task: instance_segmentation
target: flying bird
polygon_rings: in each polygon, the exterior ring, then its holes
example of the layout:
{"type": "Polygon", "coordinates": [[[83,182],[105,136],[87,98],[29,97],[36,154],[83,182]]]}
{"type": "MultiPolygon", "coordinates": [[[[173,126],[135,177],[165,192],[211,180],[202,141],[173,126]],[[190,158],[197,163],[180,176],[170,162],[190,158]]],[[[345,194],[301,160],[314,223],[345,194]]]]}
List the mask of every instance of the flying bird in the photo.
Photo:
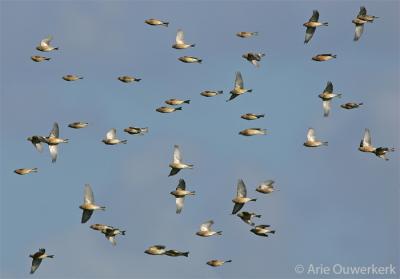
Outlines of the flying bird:
{"type": "Polygon", "coordinates": [[[260,33],[256,32],[251,32],[244,31],[236,33],[236,37],[237,36],[241,38],[249,38],[255,36],[256,36],[260,33]]]}
{"type": "Polygon", "coordinates": [[[315,132],[313,128],[309,128],[307,134],[307,140],[308,141],[304,142],[304,146],[309,147],[318,147],[323,145],[327,146],[328,144],[328,142],[324,142],[316,139],[315,136],[315,132]]]}
{"type": "Polygon", "coordinates": [[[333,59],[337,57],[337,55],[329,54],[319,54],[312,57],[312,60],[320,62],[327,61],[333,59]]]}
{"type": "Polygon", "coordinates": [[[148,127],[144,127],[142,128],[138,127],[134,127],[130,126],[130,127],[124,129],[124,132],[134,135],[143,135],[147,133],[148,133],[148,127]]]}
{"type": "Polygon", "coordinates": [[[190,100],[186,100],[174,99],[169,99],[165,101],[166,104],[171,105],[177,105],[186,104],[190,104],[190,100]]]}
{"type": "Polygon", "coordinates": [[[38,50],[44,52],[49,52],[54,50],[58,50],[60,48],[56,47],[53,47],[51,44],[51,40],[54,38],[51,35],[41,41],[40,44],[35,48],[38,50]]]}
{"type": "Polygon", "coordinates": [[[200,226],[200,231],[196,232],[196,235],[203,237],[207,237],[215,235],[222,235],[222,231],[213,231],[212,232],[211,227],[214,223],[213,220],[210,220],[204,223],[200,226]]]}
{"type": "Polygon", "coordinates": [[[270,227],[270,225],[257,225],[257,226],[251,229],[250,231],[259,236],[268,237],[268,234],[275,234],[275,230],[271,230],[270,227]]]}
{"type": "Polygon", "coordinates": [[[84,197],[83,204],[78,207],[83,210],[81,221],[81,223],[85,223],[88,221],[95,210],[103,210],[107,209],[103,206],[96,205],[95,202],[93,192],[90,185],[89,184],[85,184],[84,191],[84,197]]]}
{"type": "Polygon", "coordinates": [[[165,255],[172,257],[176,257],[181,256],[188,257],[189,253],[190,252],[182,252],[177,250],[173,250],[173,249],[171,250],[167,250],[165,253],[165,255]]]}
{"type": "Polygon", "coordinates": [[[221,266],[226,263],[232,262],[232,260],[211,260],[206,263],[206,264],[213,267],[217,267],[221,266]]]}
{"type": "Polygon", "coordinates": [[[202,63],[202,59],[192,56],[181,56],[183,57],[179,57],[178,60],[182,61],[180,62],[189,63],[197,63],[201,64],[202,63]]]}
{"type": "Polygon", "coordinates": [[[331,81],[328,81],[326,86],[324,90],[321,94],[317,95],[323,100],[323,103],[324,117],[328,117],[331,109],[330,102],[332,99],[336,97],[341,98],[342,94],[337,93],[333,93],[333,85],[331,81]]]}
{"type": "Polygon", "coordinates": [[[363,33],[364,28],[364,24],[368,21],[364,20],[357,18],[356,18],[352,20],[352,23],[355,24],[355,31],[353,40],[356,41],[358,41],[363,33]]]}
{"type": "Polygon", "coordinates": [[[265,53],[253,53],[249,52],[242,55],[242,57],[251,63],[255,66],[258,67],[260,66],[259,62],[261,61],[262,57],[266,56],[265,55],[265,53]]]}
{"type": "Polygon", "coordinates": [[[24,175],[32,173],[34,173],[38,172],[38,168],[22,168],[14,170],[15,173],[19,175],[24,175]]]}
{"type": "Polygon", "coordinates": [[[182,107],[169,107],[163,106],[158,108],[157,107],[156,111],[162,113],[170,113],[180,110],[182,110],[182,107]]]}
{"type": "Polygon", "coordinates": [[[144,251],[146,254],[153,255],[164,255],[166,252],[165,248],[167,248],[163,245],[155,245],[150,247],[144,251]]]}
{"type": "Polygon", "coordinates": [[[232,201],[234,204],[233,211],[232,209],[232,214],[235,214],[240,211],[244,204],[250,201],[256,201],[256,199],[248,198],[247,196],[247,192],[246,187],[242,179],[239,179],[237,185],[237,191],[236,196],[232,201]]]}
{"type": "Polygon", "coordinates": [[[357,17],[357,18],[365,21],[373,23],[374,19],[379,18],[379,17],[371,15],[367,15],[367,11],[365,7],[366,6],[361,6],[360,9],[359,13],[357,17]]]}
{"type": "Polygon", "coordinates": [[[130,76],[119,76],[118,79],[119,80],[122,82],[126,83],[137,82],[141,81],[141,78],[137,78],[130,76]]]}
{"type": "Polygon", "coordinates": [[[239,132],[240,135],[247,136],[261,135],[265,135],[267,134],[267,130],[266,129],[258,128],[247,128],[249,129],[245,129],[239,132]]]}
{"type": "Polygon", "coordinates": [[[179,182],[178,186],[177,186],[175,191],[170,192],[170,194],[176,197],[176,212],[177,214],[181,213],[182,210],[184,205],[184,199],[186,195],[195,195],[195,191],[187,191],[186,188],[186,184],[184,180],[185,179],[180,179],[179,182]]]}
{"type": "Polygon", "coordinates": [[[212,97],[223,94],[223,91],[222,90],[218,91],[206,90],[202,92],[199,94],[205,97],[212,97]]]}
{"type": "Polygon", "coordinates": [[[29,272],[32,274],[37,270],[41,263],[43,259],[50,258],[54,258],[54,255],[47,255],[44,248],[40,248],[39,251],[33,254],[29,255],[32,259],[31,271],[29,272]]]}
{"type": "Polygon", "coordinates": [[[154,18],[145,20],[145,24],[146,23],[153,26],[163,26],[168,27],[169,23],[169,22],[164,21],[157,19],[152,19],[154,18]]]}
{"type": "Polygon", "coordinates": [[[233,88],[230,92],[231,95],[227,102],[232,100],[237,97],[243,94],[248,92],[252,92],[252,89],[246,89],[245,90],[242,76],[240,72],[236,72],[235,82],[234,85],[234,90],[233,88]]]}
{"type": "Polygon", "coordinates": [[[32,56],[31,55],[31,59],[35,62],[39,62],[48,61],[52,59],[47,57],[36,55],[32,56]]]}
{"type": "Polygon", "coordinates": [[[127,143],[127,140],[121,140],[117,138],[116,134],[116,130],[114,127],[107,132],[105,138],[101,141],[107,145],[114,145],[122,143],[125,144],[127,143]]]}
{"type": "Polygon", "coordinates": [[[247,120],[254,120],[265,117],[265,114],[257,114],[251,113],[247,113],[242,115],[241,114],[241,118],[247,120]]]}
{"type": "Polygon", "coordinates": [[[317,27],[322,26],[328,26],[328,22],[318,22],[319,17],[319,13],[318,10],[313,10],[313,13],[309,21],[303,24],[304,27],[307,27],[306,32],[304,43],[305,44],[307,44],[312,38],[314,34],[317,27]]]}
{"type": "Polygon", "coordinates": [[[272,180],[267,180],[263,182],[256,188],[256,191],[260,193],[267,194],[274,192],[276,190],[273,184],[276,182],[272,180]]]}
{"type": "Polygon", "coordinates": [[[169,176],[172,176],[178,173],[180,170],[188,168],[191,169],[193,168],[193,164],[187,164],[182,162],[182,157],[180,149],[178,145],[174,145],[173,158],[173,159],[172,163],[168,164],[171,169],[169,176]]]}
{"type": "Polygon", "coordinates": [[[192,47],[195,47],[195,44],[189,44],[185,43],[184,38],[184,34],[182,30],[180,28],[177,32],[176,36],[176,40],[175,44],[172,45],[172,48],[179,49],[184,49],[192,47]]]}
{"type": "Polygon", "coordinates": [[[80,79],[84,79],[83,78],[82,76],[78,76],[73,74],[69,74],[62,77],[62,79],[64,79],[66,81],[75,81],[80,79]]]}
{"type": "Polygon", "coordinates": [[[111,226],[100,224],[94,224],[89,227],[93,229],[93,230],[97,230],[104,234],[105,236],[112,244],[114,247],[116,244],[116,242],[115,237],[118,235],[125,235],[126,231],[121,229],[115,228],[111,226]]]}
{"type": "Polygon", "coordinates": [[[79,129],[84,128],[88,126],[88,123],[86,122],[75,122],[71,123],[67,126],[74,129],[79,129]]]}
{"type": "Polygon", "coordinates": [[[396,151],[395,150],[395,148],[381,147],[376,148],[372,145],[370,129],[366,128],[364,134],[363,138],[360,143],[359,150],[359,151],[363,152],[372,153],[376,155],[378,157],[383,159],[387,161],[390,159],[386,157],[387,153],[396,151]]]}
{"type": "Polygon", "coordinates": [[[58,152],[58,144],[63,143],[68,143],[68,139],[65,139],[59,138],[59,127],[57,122],[55,122],[51,131],[48,137],[40,137],[40,140],[45,143],[48,144],[53,164],[55,161],[56,163],[58,152]]]}
{"type": "Polygon", "coordinates": [[[256,224],[250,220],[254,217],[256,218],[260,218],[262,216],[255,213],[244,211],[240,212],[237,215],[241,220],[247,224],[251,225],[249,226],[253,226],[256,224]]]}
{"type": "Polygon", "coordinates": [[[361,103],[348,102],[349,103],[342,104],[341,107],[348,110],[357,108],[361,106],[362,105],[363,105],[362,101],[361,103]]]}

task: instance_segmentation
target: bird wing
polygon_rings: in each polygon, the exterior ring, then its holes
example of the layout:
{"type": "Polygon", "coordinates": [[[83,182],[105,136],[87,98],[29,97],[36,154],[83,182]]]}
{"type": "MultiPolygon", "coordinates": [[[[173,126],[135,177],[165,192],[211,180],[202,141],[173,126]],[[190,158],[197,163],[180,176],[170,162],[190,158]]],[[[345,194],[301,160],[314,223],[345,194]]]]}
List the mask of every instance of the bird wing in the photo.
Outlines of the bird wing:
{"type": "Polygon", "coordinates": [[[262,181],[262,185],[270,186],[275,183],[274,182],[273,180],[272,180],[267,180],[263,182],[262,181]]]}
{"type": "Polygon", "coordinates": [[[177,187],[176,190],[181,189],[181,190],[185,190],[186,188],[186,184],[184,180],[185,179],[180,179],[177,187]]]}
{"type": "Polygon", "coordinates": [[[184,39],[184,34],[182,30],[180,28],[177,32],[176,39],[176,44],[185,44],[184,39]]]}
{"type": "Polygon", "coordinates": [[[247,196],[247,192],[246,187],[243,180],[241,179],[239,179],[237,185],[237,197],[245,197],[247,196]]]}
{"type": "Polygon", "coordinates": [[[107,132],[106,137],[107,140],[114,139],[116,138],[116,130],[117,129],[113,128],[111,129],[107,132]]]}
{"type": "Polygon", "coordinates": [[[315,141],[315,132],[313,128],[309,128],[307,134],[307,140],[310,141],[315,141]]]}
{"type": "Polygon", "coordinates": [[[40,44],[42,47],[47,47],[49,46],[51,41],[53,38],[50,34],[49,36],[41,41],[40,44]]]}
{"type": "Polygon", "coordinates": [[[256,227],[264,229],[270,227],[270,225],[260,225],[256,226],[256,227]]]}
{"type": "Polygon", "coordinates": [[[236,88],[240,88],[240,89],[244,88],[244,85],[241,73],[240,72],[236,72],[235,82],[234,87],[236,88]]]}
{"type": "Polygon", "coordinates": [[[227,100],[225,101],[227,102],[232,100],[239,96],[240,95],[235,94],[231,94],[230,98],[227,100]]]}
{"type": "Polygon", "coordinates": [[[363,32],[364,28],[364,24],[356,24],[355,27],[354,41],[358,41],[360,38],[363,32]]]}
{"type": "Polygon", "coordinates": [[[58,145],[49,145],[49,149],[52,160],[52,163],[56,162],[57,158],[58,150],[58,145]]]}
{"type": "Polygon", "coordinates": [[[34,258],[33,258],[32,262],[31,269],[30,273],[32,274],[37,270],[40,265],[42,261],[42,259],[34,258]]]}
{"type": "Polygon", "coordinates": [[[330,105],[330,101],[323,101],[323,107],[324,113],[324,117],[328,117],[329,115],[331,106],[330,105]]]}
{"type": "Polygon", "coordinates": [[[176,212],[177,214],[181,213],[182,210],[184,205],[184,197],[179,197],[181,198],[176,198],[176,212]]]}
{"type": "Polygon", "coordinates": [[[59,136],[59,127],[57,122],[56,121],[53,125],[53,127],[49,135],[49,137],[53,137],[58,138],[59,136]]]}
{"type": "Polygon", "coordinates": [[[258,61],[254,59],[250,61],[252,62],[251,63],[258,68],[260,65],[258,61]]]}
{"type": "Polygon", "coordinates": [[[319,14],[318,10],[313,10],[313,13],[309,20],[311,22],[317,22],[319,18],[319,14]]]}
{"type": "Polygon", "coordinates": [[[333,85],[331,81],[328,81],[326,86],[324,90],[324,92],[332,93],[333,91],[333,85]]]}
{"type": "Polygon", "coordinates": [[[204,223],[200,226],[200,231],[209,231],[211,227],[214,223],[213,220],[210,220],[204,223]]]}
{"type": "Polygon", "coordinates": [[[91,204],[95,202],[94,199],[94,197],[92,189],[90,185],[89,184],[85,184],[84,191],[84,203],[87,204],[91,204]]]}
{"type": "Polygon", "coordinates": [[[169,176],[172,176],[176,174],[180,171],[180,169],[174,168],[172,168],[169,174],[169,176]]]}
{"type": "Polygon", "coordinates": [[[178,145],[174,145],[173,159],[173,163],[180,163],[182,159],[181,153],[180,149],[178,145]]]}
{"type": "Polygon", "coordinates": [[[116,241],[114,236],[109,235],[105,235],[105,236],[112,244],[114,247],[116,245],[116,241]]]}
{"type": "Polygon", "coordinates": [[[90,218],[93,213],[93,211],[91,210],[83,210],[81,221],[81,223],[86,223],[90,218]]]}
{"type": "Polygon", "coordinates": [[[240,203],[235,203],[232,211],[232,214],[235,214],[240,211],[244,204],[243,203],[239,204],[240,203]]]}
{"type": "Polygon", "coordinates": [[[365,131],[362,143],[363,143],[363,146],[370,146],[372,145],[371,140],[371,136],[370,131],[367,127],[365,130],[365,131]]]}
{"type": "Polygon", "coordinates": [[[31,141],[37,151],[42,152],[43,150],[43,146],[41,142],[40,143],[40,139],[36,139],[31,141]]]}
{"type": "Polygon", "coordinates": [[[361,6],[360,9],[358,16],[366,16],[367,15],[367,11],[365,7],[363,6],[361,6]]]}
{"type": "Polygon", "coordinates": [[[313,36],[316,29],[315,27],[307,27],[305,37],[304,43],[308,43],[311,39],[313,36]]]}

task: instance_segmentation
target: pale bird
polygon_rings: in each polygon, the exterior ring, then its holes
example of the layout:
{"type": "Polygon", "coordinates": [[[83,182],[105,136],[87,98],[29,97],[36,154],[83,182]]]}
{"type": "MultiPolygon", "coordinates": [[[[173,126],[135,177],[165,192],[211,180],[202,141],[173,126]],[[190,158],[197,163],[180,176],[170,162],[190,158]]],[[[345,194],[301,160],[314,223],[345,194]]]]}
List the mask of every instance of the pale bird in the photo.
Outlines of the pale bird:
{"type": "Polygon", "coordinates": [[[181,256],[188,257],[189,253],[190,252],[182,252],[177,250],[171,249],[172,250],[167,250],[165,253],[165,255],[172,257],[176,257],[181,256]]]}
{"type": "Polygon", "coordinates": [[[214,223],[213,220],[210,220],[206,222],[202,224],[201,223],[200,229],[197,233],[196,231],[196,235],[203,237],[207,237],[215,235],[222,235],[222,231],[213,231],[212,232],[211,227],[214,223]]]}
{"type": "Polygon", "coordinates": [[[324,142],[319,140],[315,138],[315,132],[313,128],[309,128],[307,134],[307,139],[305,143],[304,141],[304,146],[309,147],[318,147],[323,145],[327,146],[328,144],[328,142],[324,142]]]}
{"type": "Polygon", "coordinates": [[[63,143],[68,143],[68,139],[63,139],[59,137],[59,127],[57,122],[53,123],[53,128],[50,133],[48,137],[40,137],[41,141],[47,144],[48,144],[50,153],[52,160],[53,163],[56,162],[58,153],[58,144],[63,143]]]}
{"type": "Polygon", "coordinates": [[[325,61],[327,61],[333,59],[337,57],[337,55],[329,54],[319,54],[312,57],[312,60],[320,62],[325,61]]]}
{"type": "Polygon", "coordinates": [[[157,107],[156,111],[162,113],[170,113],[180,110],[182,110],[182,107],[169,107],[163,106],[158,108],[157,107]]]}
{"type": "Polygon", "coordinates": [[[31,55],[31,59],[35,62],[39,62],[48,61],[52,59],[47,57],[36,55],[32,56],[31,55]]]}
{"type": "Polygon", "coordinates": [[[232,260],[211,260],[206,263],[206,264],[213,267],[217,267],[221,266],[226,263],[232,262],[232,260]]]}
{"type": "Polygon", "coordinates": [[[256,188],[256,191],[260,193],[267,194],[271,193],[277,190],[274,186],[275,181],[271,180],[267,180],[263,182],[256,188]]]}
{"type": "Polygon", "coordinates": [[[88,126],[88,123],[86,122],[75,122],[71,123],[67,126],[74,129],[79,129],[84,128],[88,126]]]}
{"type": "Polygon", "coordinates": [[[141,78],[137,78],[130,76],[121,76],[117,78],[119,79],[117,80],[121,80],[119,81],[126,83],[137,82],[141,81],[141,78]]]}
{"type": "Polygon", "coordinates": [[[100,224],[95,224],[90,226],[93,230],[97,230],[104,234],[105,236],[112,244],[114,247],[116,244],[116,242],[115,237],[118,235],[125,235],[126,231],[121,229],[115,228],[111,226],[100,224]]]}
{"type": "Polygon", "coordinates": [[[85,184],[84,191],[84,195],[83,204],[78,207],[83,210],[82,214],[81,223],[85,223],[88,221],[95,210],[103,210],[107,209],[103,206],[96,205],[95,202],[93,192],[90,185],[89,184],[85,184]]]}
{"type": "Polygon", "coordinates": [[[239,212],[237,215],[241,220],[247,224],[251,225],[249,226],[253,226],[256,224],[251,220],[254,216],[255,218],[259,218],[262,216],[258,214],[252,212],[242,211],[243,212],[239,212]]]}
{"type": "Polygon", "coordinates": [[[156,245],[152,246],[145,250],[144,252],[150,255],[164,255],[166,252],[165,248],[167,248],[163,245],[156,245]]]}
{"type": "Polygon", "coordinates": [[[255,36],[256,36],[260,33],[259,32],[255,32],[241,31],[242,32],[238,32],[237,31],[236,36],[243,38],[249,38],[255,36]]]}
{"type": "Polygon", "coordinates": [[[266,56],[265,55],[265,53],[253,53],[249,52],[251,53],[246,53],[242,55],[242,57],[251,63],[255,66],[258,67],[260,66],[259,62],[261,61],[262,57],[266,56]]]}
{"type": "Polygon", "coordinates": [[[122,143],[125,144],[127,143],[127,140],[121,140],[117,138],[116,134],[116,130],[114,127],[107,132],[105,138],[101,141],[107,145],[114,145],[122,143]]]}
{"type": "Polygon", "coordinates": [[[241,179],[239,179],[237,185],[237,191],[236,196],[232,201],[234,204],[233,211],[232,209],[232,214],[235,214],[241,210],[245,203],[252,201],[256,201],[256,199],[250,198],[247,197],[247,192],[246,187],[243,180],[241,179]]]}
{"type": "Polygon", "coordinates": [[[349,103],[342,104],[341,107],[345,109],[349,109],[348,110],[357,108],[361,106],[362,105],[363,105],[362,101],[361,103],[348,102],[349,103]]]}
{"type": "Polygon", "coordinates": [[[39,251],[28,256],[32,258],[32,261],[30,273],[32,274],[37,270],[41,263],[43,259],[50,258],[54,258],[54,255],[47,255],[44,248],[40,248],[39,251]]]}
{"type": "Polygon", "coordinates": [[[261,135],[265,135],[267,134],[267,130],[266,129],[258,128],[247,128],[249,129],[245,129],[239,132],[240,135],[247,136],[261,135]]]}
{"type": "Polygon", "coordinates": [[[190,100],[183,100],[172,98],[174,99],[169,99],[165,101],[166,104],[171,105],[177,105],[186,104],[190,104],[190,100]]]}
{"type": "Polygon", "coordinates": [[[175,196],[176,200],[176,212],[177,214],[181,213],[182,210],[184,205],[184,199],[186,195],[195,195],[195,191],[190,191],[186,190],[186,184],[184,180],[185,179],[180,179],[175,191],[170,192],[171,195],[175,196]]]}
{"type": "Polygon", "coordinates": [[[328,22],[318,22],[319,17],[319,13],[318,10],[313,10],[313,13],[309,21],[303,24],[304,27],[307,27],[306,32],[304,43],[305,44],[309,42],[312,38],[314,34],[317,27],[322,26],[328,26],[328,22]]]}
{"type": "Polygon", "coordinates": [[[62,77],[62,79],[64,79],[66,81],[75,81],[80,79],[84,79],[83,78],[82,76],[78,76],[73,74],[69,74],[62,77]]]}
{"type": "Polygon", "coordinates": [[[247,113],[242,115],[241,114],[241,118],[247,120],[254,120],[265,117],[265,114],[257,114],[251,113],[247,113]]]}
{"type": "Polygon", "coordinates": [[[364,134],[363,138],[360,143],[359,150],[359,151],[371,153],[375,154],[378,157],[383,159],[387,161],[390,159],[386,157],[387,153],[396,151],[395,150],[395,148],[381,147],[376,148],[372,145],[370,129],[366,128],[364,134]]]}
{"type": "Polygon", "coordinates": [[[259,236],[268,237],[268,234],[275,234],[275,230],[271,230],[270,227],[270,225],[258,225],[256,226],[250,230],[250,231],[259,236]]]}
{"type": "Polygon", "coordinates": [[[150,25],[157,26],[163,26],[168,27],[169,23],[170,22],[163,21],[158,19],[154,19],[153,18],[145,20],[145,24],[146,23],[150,25]]]}
{"type": "Polygon", "coordinates": [[[15,173],[19,175],[24,175],[32,173],[34,173],[38,172],[38,168],[22,168],[14,170],[15,173]]]}
{"type": "Polygon", "coordinates": [[[178,60],[182,61],[180,62],[189,63],[197,63],[201,64],[202,63],[202,59],[192,56],[181,56],[183,57],[179,57],[178,60]]]}
{"type": "Polygon", "coordinates": [[[323,100],[323,103],[324,117],[328,117],[331,109],[330,102],[332,99],[336,97],[341,98],[342,94],[337,93],[333,93],[333,85],[331,81],[328,81],[326,86],[324,90],[321,94],[317,95],[323,100]]]}
{"type": "Polygon", "coordinates": [[[54,38],[51,35],[41,41],[40,44],[35,48],[38,50],[44,52],[49,52],[54,50],[58,50],[59,48],[51,45],[51,40],[54,38]]]}
{"type": "Polygon", "coordinates": [[[202,92],[199,94],[205,97],[212,97],[223,94],[223,91],[222,90],[218,91],[206,90],[202,92]]]}
{"type": "Polygon", "coordinates": [[[35,135],[34,136],[28,137],[27,140],[31,142],[37,151],[41,152],[43,151],[43,147],[42,142],[43,144],[43,138],[45,137],[35,135]]]}
{"type": "Polygon", "coordinates": [[[189,44],[185,43],[184,38],[184,34],[182,30],[180,28],[177,32],[176,36],[176,40],[175,44],[172,45],[172,48],[179,49],[184,49],[192,47],[195,47],[195,44],[189,44]]]}
{"type": "Polygon", "coordinates": [[[172,176],[178,173],[180,170],[189,168],[190,169],[194,168],[193,167],[193,164],[187,164],[182,162],[182,157],[181,153],[180,148],[178,145],[174,145],[173,157],[173,161],[169,164],[169,166],[171,169],[169,176],[172,176]]]}
{"type": "Polygon", "coordinates": [[[236,75],[234,85],[234,90],[233,88],[230,92],[231,95],[227,102],[232,100],[237,97],[243,94],[248,92],[252,92],[252,89],[246,89],[245,90],[242,76],[240,72],[236,72],[236,75]]]}
{"type": "Polygon", "coordinates": [[[130,126],[130,127],[124,129],[124,132],[134,135],[143,135],[147,133],[148,133],[148,127],[142,127],[144,128],[130,126]]]}

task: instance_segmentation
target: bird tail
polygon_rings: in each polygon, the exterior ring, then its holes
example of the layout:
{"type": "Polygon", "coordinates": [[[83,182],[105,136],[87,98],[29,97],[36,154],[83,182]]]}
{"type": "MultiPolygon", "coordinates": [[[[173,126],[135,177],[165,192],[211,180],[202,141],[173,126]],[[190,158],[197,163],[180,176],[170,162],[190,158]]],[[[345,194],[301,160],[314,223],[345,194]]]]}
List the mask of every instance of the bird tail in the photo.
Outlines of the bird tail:
{"type": "Polygon", "coordinates": [[[202,63],[202,59],[198,59],[198,63],[202,63]]]}
{"type": "Polygon", "coordinates": [[[49,61],[50,60],[52,59],[50,58],[45,58],[45,60],[49,61]]]}
{"type": "Polygon", "coordinates": [[[261,218],[261,215],[256,215],[253,217],[260,218],[261,218]]]}
{"type": "Polygon", "coordinates": [[[337,97],[340,98],[342,97],[342,94],[337,94],[337,97]]]}
{"type": "Polygon", "coordinates": [[[192,191],[188,194],[191,195],[195,195],[195,191],[192,191]]]}
{"type": "Polygon", "coordinates": [[[328,26],[328,22],[323,22],[322,25],[324,26],[328,26]]]}
{"type": "Polygon", "coordinates": [[[259,32],[252,32],[253,35],[258,36],[259,34],[259,32]]]}
{"type": "Polygon", "coordinates": [[[392,146],[391,149],[390,147],[388,151],[390,152],[394,152],[395,150],[394,146],[393,148],[392,146]]]}
{"type": "Polygon", "coordinates": [[[30,171],[34,172],[38,172],[38,168],[32,168],[32,170],[30,171]]]}
{"type": "Polygon", "coordinates": [[[337,58],[337,55],[332,55],[333,58],[337,58]]]}
{"type": "Polygon", "coordinates": [[[54,50],[59,50],[59,47],[55,47],[54,50]]]}
{"type": "Polygon", "coordinates": [[[64,139],[63,143],[68,143],[69,141],[69,139],[64,139]]]}
{"type": "Polygon", "coordinates": [[[218,235],[222,235],[222,231],[218,231],[217,233],[218,235]]]}
{"type": "Polygon", "coordinates": [[[190,100],[186,100],[182,103],[190,104],[190,100]]]}
{"type": "Polygon", "coordinates": [[[221,90],[216,92],[219,94],[223,94],[223,91],[221,90]]]}
{"type": "Polygon", "coordinates": [[[122,230],[121,233],[121,235],[125,235],[126,231],[124,230],[122,230]]]}
{"type": "Polygon", "coordinates": [[[247,92],[249,92],[249,93],[253,91],[253,89],[248,89],[247,92]]]}
{"type": "Polygon", "coordinates": [[[188,257],[189,253],[190,252],[183,252],[182,255],[186,257],[188,257]]]}
{"type": "Polygon", "coordinates": [[[190,47],[195,47],[196,44],[191,44],[190,47]]]}
{"type": "Polygon", "coordinates": [[[363,105],[362,101],[361,103],[357,104],[360,106],[363,105]]]}
{"type": "Polygon", "coordinates": [[[106,209],[106,207],[104,206],[100,206],[100,210],[101,210],[105,211],[106,209]]]}
{"type": "Polygon", "coordinates": [[[149,131],[148,127],[146,127],[142,129],[142,133],[147,133],[149,131]]]}
{"type": "Polygon", "coordinates": [[[174,109],[176,110],[182,110],[182,107],[178,107],[176,108],[174,109]]]}
{"type": "Polygon", "coordinates": [[[328,146],[328,142],[323,142],[323,145],[328,146]]]}
{"type": "Polygon", "coordinates": [[[168,27],[169,23],[170,22],[163,22],[163,24],[162,25],[166,27],[168,27]]]}
{"type": "Polygon", "coordinates": [[[78,77],[78,79],[84,79],[84,77],[78,77]]]}
{"type": "Polygon", "coordinates": [[[225,263],[233,262],[232,261],[232,260],[226,260],[225,263]]]}
{"type": "Polygon", "coordinates": [[[50,258],[54,258],[54,255],[49,255],[46,257],[50,258]]]}
{"type": "Polygon", "coordinates": [[[127,140],[121,140],[121,143],[126,144],[127,142],[127,140]]]}
{"type": "Polygon", "coordinates": [[[265,114],[261,114],[257,115],[257,117],[261,118],[265,117],[265,114]]]}
{"type": "Polygon", "coordinates": [[[254,201],[254,202],[258,199],[255,198],[250,200],[250,201],[254,201]]]}
{"type": "Polygon", "coordinates": [[[143,79],[139,78],[135,78],[134,80],[137,82],[141,81],[143,79]]]}
{"type": "Polygon", "coordinates": [[[275,234],[275,230],[271,230],[270,233],[275,234]]]}

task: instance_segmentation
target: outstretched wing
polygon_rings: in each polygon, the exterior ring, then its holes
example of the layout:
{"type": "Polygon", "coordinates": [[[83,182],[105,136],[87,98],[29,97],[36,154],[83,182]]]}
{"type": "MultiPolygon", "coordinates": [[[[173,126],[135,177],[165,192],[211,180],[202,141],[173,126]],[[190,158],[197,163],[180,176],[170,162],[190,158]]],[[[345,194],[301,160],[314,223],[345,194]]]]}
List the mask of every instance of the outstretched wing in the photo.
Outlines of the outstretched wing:
{"type": "Polygon", "coordinates": [[[324,113],[324,117],[328,117],[330,112],[331,107],[330,105],[330,101],[328,100],[324,101],[323,102],[323,107],[324,113]]]}
{"type": "Polygon", "coordinates": [[[366,128],[364,133],[363,142],[362,140],[363,146],[370,146],[372,145],[371,141],[371,137],[370,130],[367,128],[366,128]]]}
{"type": "Polygon", "coordinates": [[[58,138],[59,136],[59,127],[57,122],[56,121],[53,125],[53,127],[49,135],[49,137],[53,137],[58,138]]]}
{"type": "Polygon", "coordinates": [[[176,44],[185,44],[184,39],[184,34],[182,30],[180,28],[177,32],[176,39],[176,44]]]}
{"type": "Polygon", "coordinates": [[[185,179],[180,179],[177,187],[176,190],[181,189],[181,190],[185,190],[186,188],[186,184],[184,180],[185,179]]]}
{"type": "Polygon", "coordinates": [[[209,231],[211,227],[214,223],[213,220],[210,220],[204,223],[200,226],[200,231],[209,231]]]}
{"type": "Polygon", "coordinates": [[[304,42],[305,44],[309,42],[312,38],[316,29],[315,27],[307,27],[306,31],[305,38],[304,42]]]}
{"type": "Polygon", "coordinates": [[[317,22],[319,18],[319,14],[318,10],[313,10],[313,13],[309,20],[309,22],[317,22]]]}
{"type": "Polygon", "coordinates": [[[180,171],[180,169],[174,168],[172,168],[169,174],[169,176],[172,176],[176,174],[180,171]]]}
{"type": "Polygon", "coordinates": [[[363,33],[364,28],[364,24],[356,24],[355,27],[354,41],[358,41],[363,33]]]}
{"type": "Polygon", "coordinates": [[[367,15],[367,11],[365,7],[366,6],[361,6],[360,9],[358,16],[366,16],[367,15]]]}
{"type": "Polygon", "coordinates": [[[58,145],[49,145],[49,149],[52,160],[52,163],[55,163],[57,159],[58,151],[58,145]]]}
{"type": "Polygon", "coordinates": [[[240,88],[240,89],[244,88],[244,85],[241,73],[240,72],[236,72],[235,82],[234,87],[236,88],[240,88]]]}
{"type": "Polygon", "coordinates": [[[324,92],[332,93],[333,91],[333,85],[331,81],[328,81],[326,86],[324,90],[324,92]]]}
{"type": "Polygon", "coordinates": [[[237,185],[237,197],[245,197],[247,196],[247,192],[246,187],[243,180],[241,179],[239,179],[237,185]]]}
{"type": "Polygon", "coordinates": [[[30,273],[32,274],[37,270],[40,265],[42,261],[41,259],[35,258],[32,261],[31,269],[30,273]]]}
{"type": "Polygon", "coordinates": [[[233,209],[232,214],[235,214],[240,211],[244,204],[243,203],[239,204],[240,203],[235,203],[233,209]]]}
{"type": "Polygon", "coordinates": [[[309,128],[307,134],[307,140],[310,141],[315,141],[315,132],[313,128],[309,128]]]}
{"type": "Polygon", "coordinates": [[[181,152],[179,147],[178,145],[174,145],[173,159],[173,163],[180,163],[182,160],[181,152]]]}
{"type": "Polygon", "coordinates": [[[91,210],[83,210],[81,221],[81,223],[86,223],[90,218],[93,213],[93,211],[91,210]]]}
{"type": "Polygon", "coordinates": [[[114,236],[109,235],[105,235],[106,238],[111,242],[113,246],[116,246],[116,241],[114,236]]]}
{"type": "Polygon", "coordinates": [[[117,129],[113,128],[111,129],[107,132],[106,137],[107,140],[114,139],[116,138],[116,130],[117,129]]]}
{"type": "Polygon", "coordinates": [[[50,34],[49,36],[41,41],[40,44],[42,47],[47,47],[49,46],[51,41],[53,38],[50,34]]]}
{"type": "Polygon", "coordinates": [[[184,197],[179,197],[181,198],[176,198],[176,213],[179,214],[180,214],[183,208],[184,204],[184,197]]]}
{"type": "Polygon", "coordinates": [[[86,204],[90,204],[94,203],[94,197],[93,192],[90,185],[89,184],[85,184],[84,191],[84,203],[86,204]]]}

